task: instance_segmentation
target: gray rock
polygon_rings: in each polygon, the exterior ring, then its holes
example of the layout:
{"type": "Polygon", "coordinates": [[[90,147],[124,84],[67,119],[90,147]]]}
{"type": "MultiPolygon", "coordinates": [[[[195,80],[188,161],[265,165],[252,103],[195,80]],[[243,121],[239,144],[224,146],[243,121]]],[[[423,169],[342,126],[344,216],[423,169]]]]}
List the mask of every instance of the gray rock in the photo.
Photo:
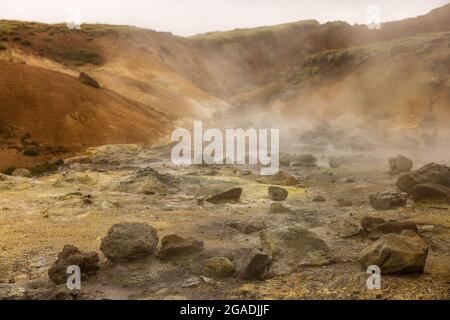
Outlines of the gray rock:
{"type": "Polygon", "coordinates": [[[383,223],[375,225],[371,230],[369,234],[369,238],[374,239],[378,239],[382,237],[383,235],[391,233],[401,234],[403,231],[408,230],[418,233],[418,229],[415,223],[411,222],[402,222],[392,221],[388,221],[383,223]]]}
{"type": "Polygon", "coordinates": [[[389,158],[388,160],[390,168],[390,172],[393,173],[402,173],[409,172],[413,167],[413,162],[409,159],[401,155],[398,156],[394,158],[389,158]]]}
{"type": "Polygon", "coordinates": [[[361,219],[361,225],[364,230],[368,232],[371,232],[376,225],[382,224],[386,222],[384,219],[375,217],[365,217],[361,219]]]}
{"type": "Polygon", "coordinates": [[[266,254],[258,250],[254,249],[250,250],[243,250],[239,253],[234,262],[235,262],[237,276],[242,279],[250,280],[259,279],[263,279],[267,273],[269,269],[271,262],[270,257],[266,254]]]}
{"type": "Polygon", "coordinates": [[[441,185],[446,187],[450,187],[450,167],[433,163],[430,163],[414,172],[408,173],[402,176],[398,179],[396,184],[399,189],[403,192],[411,194],[415,185],[424,184],[429,183],[441,185]]]}
{"type": "Polygon", "coordinates": [[[405,197],[401,194],[397,192],[382,192],[371,195],[369,198],[370,203],[373,208],[377,210],[387,210],[394,209],[405,206],[407,202],[405,197]]]}
{"type": "Polygon", "coordinates": [[[365,268],[374,265],[378,266],[383,274],[410,273],[418,273],[423,271],[426,261],[428,253],[428,247],[422,238],[412,231],[404,231],[402,235],[392,234],[386,235],[366,248],[360,253],[359,260],[360,264],[365,268]]]}
{"type": "Polygon", "coordinates": [[[289,214],[293,212],[289,209],[290,208],[285,207],[282,203],[276,202],[274,203],[272,203],[268,211],[269,214],[289,214]]]}
{"type": "Polygon", "coordinates": [[[411,194],[412,198],[415,202],[428,201],[442,202],[446,203],[450,203],[450,187],[440,185],[431,183],[421,184],[415,185],[413,189],[411,194]]]}
{"type": "Polygon", "coordinates": [[[30,171],[26,169],[22,168],[17,168],[19,169],[14,170],[12,174],[12,176],[19,177],[30,178],[32,175],[30,171]]]}
{"type": "Polygon", "coordinates": [[[65,284],[67,280],[70,275],[67,272],[67,268],[74,265],[79,266],[81,271],[81,276],[84,281],[86,278],[95,274],[99,268],[99,255],[95,252],[82,252],[77,248],[71,245],[65,245],[62,251],[58,255],[57,259],[52,265],[48,271],[48,275],[51,281],[57,284],[65,284]]]}
{"type": "Polygon", "coordinates": [[[98,82],[93,78],[86,73],[82,72],[81,72],[79,76],[79,78],[80,82],[87,85],[98,89],[100,86],[98,82]]]}
{"type": "Polygon", "coordinates": [[[204,270],[205,274],[212,277],[216,279],[222,279],[233,275],[235,270],[234,264],[226,257],[213,257],[215,258],[208,259],[204,261],[204,270]]]}
{"type": "Polygon", "coordinates": [[[163,237],[161,241],[161,248],[158,253],[158,256],[162,259],[166,259],[174,257],[183,256],[199,253],[204,250],[204,245],[203,241],[200,241],[192,239],[186,239],[181,237],[173,234],[163,237]]]}
{"type": "Polygon", "coordinates": [[[121,261],[128,261],[145,257],[154,253],[159,241],[157,230],[153,227],[147,224],[141,223],[123,223],[114,225],[110,228],[106,236],[102,239],[100,249],[108,260],[120,262],[121,261]]]}
{"type": "Polygon", "coordinates": [[[340,237],[345,238],[351,237],[360,233],[362,230],[361,226],[355,223],[354,223],[347,219],[343,218],[335,220],[331,223],[331,227],[340,237]]]}
{"type": "Polygon", "coordinates": [[[215,204],[237,203],[238,203],[243,192],[242,188],[235,188],[225,192],[211,197],[205,200],[208,202],[215,204]]]}
{"type": "Polygon", "coordinates": [[[279,187],[274,186],[270,186],[268,189],[268,195],[271,200],[276,201],[281,201],[285,200],[288,196],[288,192],[286,189],[279,187]]]}
{"type": "Polygon", "coordinates": [[[292,165],[293,166],[304,167],[316,167],[317,165],[317,159],[314,155],[310,154],[303,154],[298,157],[297,161],[293,162],[292,165]]]}

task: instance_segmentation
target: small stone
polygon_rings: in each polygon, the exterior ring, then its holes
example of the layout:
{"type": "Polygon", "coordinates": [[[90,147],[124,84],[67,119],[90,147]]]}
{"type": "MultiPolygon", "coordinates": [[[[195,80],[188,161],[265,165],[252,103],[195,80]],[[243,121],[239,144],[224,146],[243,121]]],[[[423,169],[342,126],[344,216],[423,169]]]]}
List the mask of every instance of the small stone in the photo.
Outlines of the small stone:
{"type": "Polygon", "coordinates": [[[402,173],[409,172],[413,167],[413,162],[409,159],[401,155],[397,157],[388,159],[389,164],[391,173],[402,173]]]}
{"type": "Polygon", "coordinates": [[[30,178],[32,175],[30,171],[26,169],[22,168],[20,168],[13,171],[12,176],[19,177],[30,178]]]}
{"type": "Polygon", "coordinates": [[[289,214],[293,212],[289,209],[290,208],[285,207],[282,203],[276,202],[274,203],[272,203],[269,209],[268,213],[271,214],[289,214]]]}
{"type": "Polygon", "coordinates": [[[163,237],[161,241],[161,248],[159,251],[158,256],[162,259],[166,259],[177,256],[181,256],[195,254],[200,252],[204,250],[204,246],[203,241],[199,241],[191,239],[186,239],[181,237],[173,234],[163,237]]]}
{"type": "Polygon", "coordinates": [[[283,188],[274,186],[270,186],[268,189],[268,194],[270,199],[274,201],[281,201],[285,200],[288,196],[288,191],[283,188]]]}
{"type": "Polygon", "coordinates": [[[325,197],[321,196],[317,196],[313,198],[313,201],[316,202],[324,202],[326,201],[325,197]]]}
{"type": "Polygon", "coordinates": [[[234,265],[228,258],[224,257],[215,257],[204,261],[204,271],[207,275],[212,277],[216,279],[220,279],[228,277],[232,275],[234,275],[233,274],[235,270],[234,265]]]}
{"type": "Polygon", "coordinates": [[[242,279],[252,280],[257,279],[263,279],[265,275],[268,271],[270,266],[271,260],[269,256],[259,251],[259,250],[254,249],[252,250],[243,250],[235,260],[235,263],[238,277],[242,279]]]}
{"type": "Polygon", "coordinates": [[[365,217],[361,219],[361,225],[364,230],[368,232],[371,232],[376,225],[382,224],[386,222],[384,219],[375,217],[365,217]]]}
{"type": "Polygon", "coordinates": [[[342,199],[337,199],[337,203],[338,207],[349,207],[353,206],[353,204],[350,200],[344,199],[340,198],[342,199]]]}
{"type": "Polygon", "coordinates": [[[369,200],[372,207],[377,210],[387,210],[394,209],[405,206],[407,202],[405,197],[401,194],[397,192],[380,192],[382,193],[377,193],[370,196],[369,200]]]}
{"type": "Polygon", "coordinates": [[[81,271],[82,279],[86,279],[86,277],[90,276],[96,273],[99,268],[99,255],[95,252],[82,252],[77,248],[73,246],[69,245],[65,245],[62,251],[58,255],[57,260],[53,264],[48,271],[48,273],[50,280],[57,284],[62,284],[66,283],[68,276],[67,272],[67,268],[74,265],[79,267],[81,271]]]}

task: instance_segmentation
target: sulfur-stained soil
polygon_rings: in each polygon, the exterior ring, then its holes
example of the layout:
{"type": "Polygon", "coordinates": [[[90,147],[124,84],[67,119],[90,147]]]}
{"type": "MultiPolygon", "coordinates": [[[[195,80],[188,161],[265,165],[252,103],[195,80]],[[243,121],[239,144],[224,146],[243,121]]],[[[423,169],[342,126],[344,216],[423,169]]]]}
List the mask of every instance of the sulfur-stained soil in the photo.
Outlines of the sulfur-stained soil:
{"type": "Polygon", "coordinates": [[[0,175],[0,297],[8,299],[32,298],[36,299],[68,297],[55,294],[64,291],[64,285],[58,288],[49,281],[47,271],[65,244],[71,244],[85,251],[99,252],[101,263],[97,275],[82,282],[82,290],[71,296],[80,299],[346,299],[450,299],[450,206],[433,204],[417,205],[409,200],[406,207],[387,211],[376,211],[369,205],[369,195],[375,192],[394,189],[397,176],[388,174],[387,160],[354,156],[352,161],[334,169],[321,162],[318,167],[307,168],[282,166],[282,170],[297,178],[299,184],[286,187],[290,194],[283,203],[291,212],[284,214],[269,213],[270,201],[266,189],[272,184],[260,183],[259,168],[248,166],[203,166],[175,167],[171,162],[166,148],[145,148],[135,145],[111,145],[90,149],[69,160],[56,173],[30,178],[0,175]],[[241,280],[234,276],[220,280],[202,279],[201,261],[214,256],[231,256],[239,249],[261,247],[259,233],[244,234],[234,227],[237,223],[263,221],[269,227],[299,224],[314,232],[328,243],[336,263],[324,266],[300,266],[290,275],[263,280],[241,280]],[[344,218],[357,224],[365,215],[414,222],[430,248],[424,272],[420,274],[382,276],[381,290],[368,290],[366,286],[367,274],[357,261],[359,252],[372,242],[362,233],[343,239],[336,230],[336,221],[344,218]],[[145,222],[155,227],[160,237],[171,234],[204,241],[204,251],[198,255],[166,261],[153,256],[138,261],[123,263],[109,263],[99,250],[101,239],[111,226],[122,222],[145,222]],[[199,199],[234,187],[242,187],[243,193],[240,203],[218,205],[197,203],[199,199]],[[351,206],[338,206],[337,198],[351,201],[351,206]],[[316,196],[323,196],[324,202],[313,201],[316,196]]]}

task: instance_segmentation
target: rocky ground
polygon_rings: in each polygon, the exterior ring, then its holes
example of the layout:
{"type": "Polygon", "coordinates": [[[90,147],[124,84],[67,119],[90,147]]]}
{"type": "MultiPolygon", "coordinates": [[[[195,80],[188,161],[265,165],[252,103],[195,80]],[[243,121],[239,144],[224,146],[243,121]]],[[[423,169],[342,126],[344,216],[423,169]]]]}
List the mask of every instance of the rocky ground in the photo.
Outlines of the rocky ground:
{"type": "Polygon", "coordinates": [[[379,192],[396,191],[396,182],[400,175],[390,173],[387,159],[377,160],[355,155],[340,163],[331,162],[334,169],[321,160],[317,166],[311,157],[282,156],[301,162],[283,160],[282,174],[272,177],[260,177],[258,167],[242,166],[205,166],[175,167],[170,163],[169,148],[146,149],[135,145],[118,145],[89,149],[75,158],[67,159],[58,172],[29,179],[24,171],[12,176],[0,175],[0,297],[7,299],[432,299],[450,299],[450,205],[432,202],[416,203],[401,194],[372,196],[379,192]],[[393,230],[396,236],[405,255],[395,260],[395,253],[383,258],[383,268],[397,268],[395,272],[382,275],[381,290],[368,290],[366,286],[368,275],[360,261],[360,252],[379,241],[392,241],[383,237],[393,230]],[[67,264],[76,261],[91,271],[83,277],[81,290],[69,291],[62,281],[57,281],[67,264]],[[361,226],[361,219],[367,217],[396,220],[389,232],[361,226]],[[228,197],[208,198],[232,189],[228,197]],[[373,208],[385,205],[386,196],[389,202],[385,211],[373,208]]]}

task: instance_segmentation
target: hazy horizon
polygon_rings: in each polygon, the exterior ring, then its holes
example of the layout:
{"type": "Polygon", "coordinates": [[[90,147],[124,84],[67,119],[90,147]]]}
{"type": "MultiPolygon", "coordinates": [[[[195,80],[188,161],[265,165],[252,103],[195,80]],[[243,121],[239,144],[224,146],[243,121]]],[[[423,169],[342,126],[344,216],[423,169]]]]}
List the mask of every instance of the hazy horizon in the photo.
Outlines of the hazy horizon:
{"type": "Polygon", "coordinates": [[[175,0],[130,0],[126,1],[116,0],[99,0],[94,2],[86,0],[62,0],[57,2],[50,0],[33,1],[27,0],[1,0],[0,5],[0,19],[13,20],[22,20],[49,23],[59,23],[67,21],[72,7],[79,8],[81,14],[80,19],[82,23],[100,23],[120,25],[131,25],[161,31],[171,32],[178,35],[187,36],[201,33],[280,24],[303,20],[314,19],[322,23],[339,20],[354,24],[366,24],[369,16],[366,9],[375,4],[380,8],[380,16],[381,22],[399,20],[425,14],[438,7],[448,4],[450,0],[399,0],[394,2],[386,0],[342,0],[338,1],[320,0],[249,0],[245,1],[231,0],[226,1],[208,0],[193,0],[189,1],[175,0]]]}

